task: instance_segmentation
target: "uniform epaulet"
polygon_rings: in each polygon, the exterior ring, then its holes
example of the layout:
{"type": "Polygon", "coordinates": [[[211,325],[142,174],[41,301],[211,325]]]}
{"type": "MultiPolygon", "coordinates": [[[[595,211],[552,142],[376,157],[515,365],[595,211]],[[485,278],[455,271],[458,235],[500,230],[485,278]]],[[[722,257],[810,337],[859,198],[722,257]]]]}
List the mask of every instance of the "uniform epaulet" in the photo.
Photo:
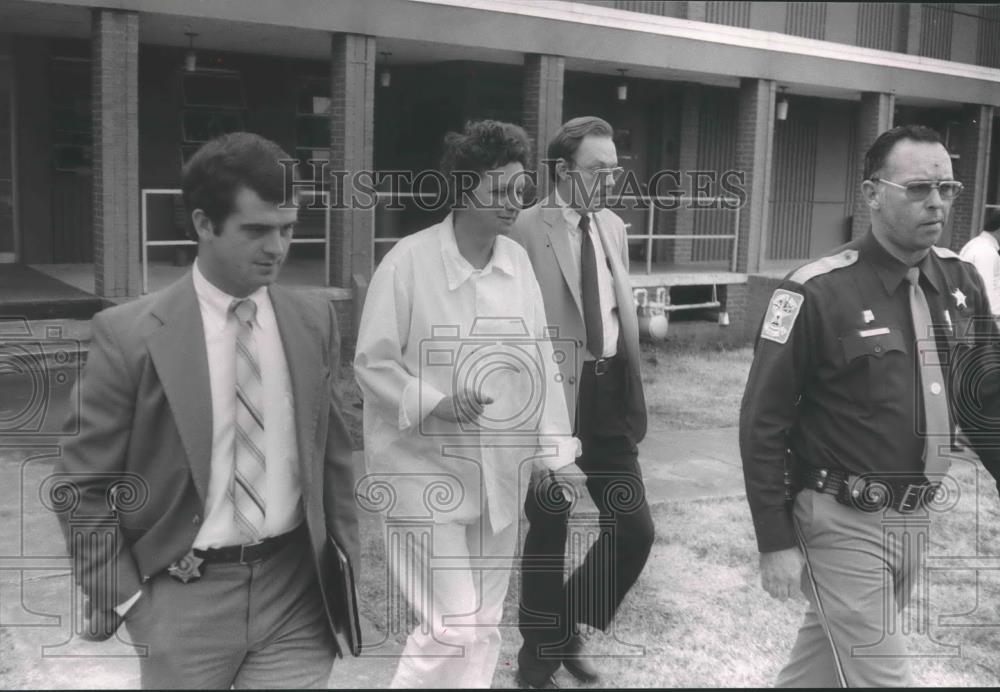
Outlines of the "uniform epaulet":
{"type": "Polygon", "coordinates": [[[793,282],[804,284],[811,279],[838,269],[847,267],[855,263],[858,258],[858,250],[848,249],[837,254],[821,258],[797,269],[788,279],[793,282]]]}
{"type": "Polygon", "coordinates": [[[940,247],[935,245],[931,247],[935,253],[939,258],[946,259],[953,259],[960,260],[961,258],[958,254],[953,251],[949,249],[944,247],[940,247]]]}

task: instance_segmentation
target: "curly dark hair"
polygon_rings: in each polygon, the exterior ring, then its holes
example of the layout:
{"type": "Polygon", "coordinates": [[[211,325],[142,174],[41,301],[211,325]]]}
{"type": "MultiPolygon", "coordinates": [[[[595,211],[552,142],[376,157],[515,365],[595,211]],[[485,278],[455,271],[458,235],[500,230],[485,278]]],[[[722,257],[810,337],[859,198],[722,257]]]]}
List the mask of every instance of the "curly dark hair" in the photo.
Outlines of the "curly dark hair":
{"type": "Polygon", "coordinates": [[[511,123],[492,120],[467,121],[463,133],[449,132],[444,138],[444,152],[440,168],[448,188],[448,200],[453,207],[456,203],[456,188],[466,188],[459,178],[471,176],[477,185],[483,172],[517,162],[527,168],[532,154],[531,140],[520,126],[511,123]]]}
{"type": "MultiPolygon", "coordinates": [[[[201,209],[212,222],[215,233],[219,234],[226,219],[232,213],[237,193],[244,187],[251,189],[264,201],[279,205],[291,201],[291,178],[279,162],[291,158],[279,145],[259,135],[247,132],[233,132],[216,138],[203,145],[184,166],[182,176],[183,201],[189,219],[194,209],[201,209]]],[[[188,233],[197,241],[197,237],[188,223],[188,233]]]]}

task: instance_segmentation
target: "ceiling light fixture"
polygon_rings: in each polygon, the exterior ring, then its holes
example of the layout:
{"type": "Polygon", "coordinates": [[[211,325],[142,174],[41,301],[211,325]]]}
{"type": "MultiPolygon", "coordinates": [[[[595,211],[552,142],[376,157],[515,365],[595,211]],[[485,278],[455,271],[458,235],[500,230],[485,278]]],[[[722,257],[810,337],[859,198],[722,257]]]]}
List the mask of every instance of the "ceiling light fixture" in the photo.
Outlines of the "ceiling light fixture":
{"type": "Polygon", "coordinates": [[[625,77],[625,73],[629,70],[625,69],[618,69],[617,71],[621,73],[621,81],[617,88],[617,99],[620,101],[626,101],[628,97],[628,86],[625,77]]]}
{"type": "Polygon", "coordinates": [[[185,34],[189,39],[189,47],[187,52],[185,55],[184,69],[188,72],[195,72],[197,69],[197,55],[194,46],[194,38],[198,36],[198,34],[194,32],[185,32],[185,34]]]}
{"type": "Polygon", "coordinates": [[[383,51],[380,53],[383,57],[383,67],[380,73],[380,85],[385,88],[391,87],[391,73],[388,64],[388,59],[391,54],[389,51],[383,51]]]}
{"type": "Polygon", "coordinates": [[[781,96],[776,105],[776,119],[780,121],[786,121],[788,114],[789,103],[785,93],[786,87],[780,87],[781,92],[781,96]]]}

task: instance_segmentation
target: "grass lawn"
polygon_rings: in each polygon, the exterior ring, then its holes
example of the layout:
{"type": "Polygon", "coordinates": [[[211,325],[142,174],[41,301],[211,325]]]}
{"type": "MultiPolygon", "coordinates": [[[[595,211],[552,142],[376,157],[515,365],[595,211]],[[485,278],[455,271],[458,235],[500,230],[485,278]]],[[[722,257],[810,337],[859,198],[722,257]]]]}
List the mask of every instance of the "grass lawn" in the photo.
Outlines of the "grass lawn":
{"type": "MultiPolygon", "coordinates": [[[[603,656],[606,687],[671,687],[770,686],[789,655],[805,606],[804,599],[782,603],[772,599],[759,587],[758,559],[745,497],[651,502],[657,536],[647,568],[623,605],[612,632],[594,634],[590,650],[603,656]]],[[[938,686],[997,686],[1000,679],[1000,570],[942,570],[931,572],[927,606],[930,637],[911,636],[911,650],[947,656],[916,656],[913,665],[916,684],[938,686]]],[[[697,351],[644,345],[644,376],[651,421],[677,431],[736,426],[738,409],[752,353],[750,348],[727,350],[708,348],[697,351]]],[[[992,481],[976,463],[962,463],[953,468],[961,490],[958,506],[936,518],[931,534],[931,554],[946,556],[1000,555],[1000,507],[992,481]]],[[[387,588],[381,524],[372,518],[364,522],[362,598],[366,615],[385,633],[387,588]]],[[[502,650],[494,687],[515,687],[516,653],[521,641],[515,625],[519,582],[515,572],[505,606],[502,650]]],[[[401,645],[410,629],[403,624],[390,628],[389,638],[401,645]]],[[[556,679],[561,686],[584,687],[562,669],[556,679]]]]}
{"type": "Polygon", "coordinates": [[[729,349],[708,346],[704,347],[642,344],[642,375],[650,425],[667,430],[691,430],[738,426],[738,412],[752,357],[752,347],[729,349]]]}
{"type": "MultiPolygon", "coordinates": [[[[759,586],[756,550],[744,497],[654,503],[653,513],[658,535],[645,571],[621,608],[615,627],[609,634],[596,633],[589,648],[606,659],[602,661],[608,687],[721,687],[770,686],[787,658],[805,607],[804,599],[782,603],[769,598],[759,586]]],[[[955,648],[933,645],[933,652],[948,657],[915,656],[913,663],[915,682],[922,686],[997,686],[1000,679],[1000,570],[978,572],[965,570],[931,572],[928,602],[931,639],[911,636],[911,651],[927,651],[932,639],[955,648]],[[958,616],[942,622],[938,616],[958,616]]],[[[963,499],[960,506],[936,519],[931,534],[931,555],[951,556],[985,554],[1000,556],[1000,504],[991,483],[982,482],[978,496],[975,490],[976,466],[969,464],[956,468],[963,499]]],[[[363,539],[365,574],[362,598],[366,615],[384,632],[386,588],[384,555],[379,523],[369,521],[363,539]]],[[[516,688],[515,669],[520,637],[516,629],[518,579],[515,572],[505,606],[503,646],[493,687],[516,688]]],[[[561,686],[584,687],[562,669],[556,677],[561,686]]],[[[390,636],[400,645],[405,641],[408,626],[398,626],[390,636]]]]}

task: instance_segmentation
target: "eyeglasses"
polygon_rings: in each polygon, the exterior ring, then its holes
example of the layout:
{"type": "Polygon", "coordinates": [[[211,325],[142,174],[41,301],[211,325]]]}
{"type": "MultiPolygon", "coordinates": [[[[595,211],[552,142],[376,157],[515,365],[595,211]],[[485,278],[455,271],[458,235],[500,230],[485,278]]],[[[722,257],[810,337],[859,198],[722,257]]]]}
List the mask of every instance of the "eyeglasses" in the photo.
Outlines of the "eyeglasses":
{"type": "Polygon", "coordinates": [[[942,200],[951,200],[957,197],[963,189],[963,184],[958,181],[913,181],[904,185],[876,177],[872,177],[871,182],[881,182],[905,190],[906,197],[912,201],[923,201],[930,195],[932,190],[937,189],[942,200]]]}
{"type": "MultiPolygon", "coordinates": [[[[582,167],[577,164],[579,170],[586,171],[598,179],[605,179],[609,178],[614,181],[616,181],[621,177],[624,172],[624,168],[619,166],[608,168],[596,168],[582,167]]],[[[576,164],[575,160],[573,163],[576,164]]]]}

